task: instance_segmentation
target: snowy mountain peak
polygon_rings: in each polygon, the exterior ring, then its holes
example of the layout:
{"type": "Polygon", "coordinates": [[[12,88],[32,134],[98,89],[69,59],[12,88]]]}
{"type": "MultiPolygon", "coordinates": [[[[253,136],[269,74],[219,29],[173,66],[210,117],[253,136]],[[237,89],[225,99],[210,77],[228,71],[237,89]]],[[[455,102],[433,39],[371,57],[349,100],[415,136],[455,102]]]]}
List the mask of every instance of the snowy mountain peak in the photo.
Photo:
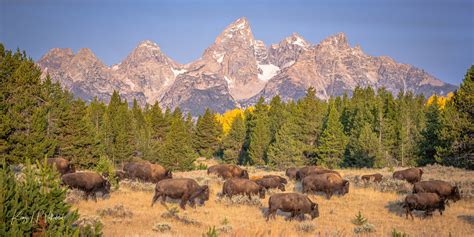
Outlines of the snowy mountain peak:
{"type": "Polygon", "coordinates": [[[296,33],[293,33],[293,34],[285,39],[286,43],[290,44],[297,45],[306,49],[306,47],[307,49],[310,45],[303,37],[296,33]]]}
{"type": "Polygon", "coordinates": [[[137,46],[138,48],[142,47],[145,48],[156,49],[160,50],[160,48],[157,44],[152,41],[148,40],[143,40],[145,41],[140,42],[138,46],[137,46]]]}

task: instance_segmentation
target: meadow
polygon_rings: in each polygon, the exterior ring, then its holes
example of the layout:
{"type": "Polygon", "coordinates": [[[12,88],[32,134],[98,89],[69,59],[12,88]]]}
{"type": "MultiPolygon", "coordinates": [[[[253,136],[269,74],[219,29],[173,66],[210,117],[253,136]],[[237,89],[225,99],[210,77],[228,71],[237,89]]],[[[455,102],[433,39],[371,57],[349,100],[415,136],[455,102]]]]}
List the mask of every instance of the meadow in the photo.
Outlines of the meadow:
{"type": "MultiPolygon", "coordinates": [[[[307,215],[304,221],[286,220],[289,213],[279,212],[276,218],[267,222],[264,215],[267,209],[270,194],[278,191],[271,191],[263,200],[255,197],[251,200],[241,197],[231,199],[218,197],[224,181],[219,178],[207,175],[205,170],[175,173],[173,177],[187,177],[195,179],[201,184],[209,184],[211,191],[210,199],[202,206],[198,206],[194,209],[187,206],[186,210],[179,209],[176,200],[167,201],[168,209],[160,204],[150,207],[154,189],[154,184],[126,181],[122,181],[119,189],[111,193],[109,199],[100,199],[96,202],[71,197],[70,201],[84,219],[99,220],[103,223],[103,232],[105,236],[201,236],[214,227],[219,236],[354,236],[358,233],[363,236],[391,236],[394,230],[413,236],[472,236],[474,232],[474,172],[455,168],[436,166],[424,167],[425,173],[422,180],[441,179],[460,185],[463,199],[450,205],[441,217],[437,211],[431,217],[424,217],[422,212],[415,212],[415,220],[405,218],[404,209],[399,205],[411,185],[391,179],[391,169],[346,169],[338,170],[344,177],[351,180],[351,188],[349,194],[342,196],[335,196],[329,200],[318,194],[310,194],[309,197],[319,205],[320,216],[312,221],[307,215]],[[358,181],[358,175],[380,172],[385,176],[382,184],[366,184],[358,181]],[[353,220],[359,211],[367,221],[370,230],[357,230],[353,220]]],[[[269,174],[275,174],[284,176],[284,172],[259,170],[251,167],[249,169],[251,178],[269,174]]],[[[301,191],[300,184],[290,180],[286,187],[286,192],[301,191]]]]}

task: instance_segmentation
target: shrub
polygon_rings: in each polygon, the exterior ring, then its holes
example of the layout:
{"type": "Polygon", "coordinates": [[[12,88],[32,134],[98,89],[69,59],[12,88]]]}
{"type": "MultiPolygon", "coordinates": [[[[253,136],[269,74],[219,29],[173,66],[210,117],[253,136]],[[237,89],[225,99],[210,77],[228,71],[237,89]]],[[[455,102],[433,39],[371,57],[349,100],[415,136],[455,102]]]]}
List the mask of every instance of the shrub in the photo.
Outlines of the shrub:
{"type": "Polygon", "coordinates": [[[400,231],[400,232],[398,231],[394,228],[392,231],[391,236],[394,237],[409,237],[409,235],[405,233],[400,231]]]}
{"type": "Polygon", "coordinates": [[[109,181],[116,191],[119,187],[119,183],[115,173],[115,167],[112,161],[107,158],[107,156],[101,156],[99,160],[96,165],[95,169],[98,173],[103,174],[109,177],[107,177],[109,181]]]}
{"type": "Polygon", "coordinates": [[[208,168],[208,166],[204,164],[200,163],[196,166],[195,164],[194,169],[195,170],[207,170],[208,168]]]}
{"type": "Polygon", "coordinates": [[[315,230],[315,225],[313,223],[309,222],[302,222],[304,223],[300,223],[296,225],[296,230],[302,232],[307,232],[307,233],[311,232],[315,230]]]}
{"type": "MultiPolygon", "coordinates": [[[[42,163],[37,161],[36,166],[30,164],[28,159],[23,172],[22,179],[17,179],[13,170],[6,165],[5,159],[2,159],[0,166],[0,221],[0,236],[30,236],[36,233],[35,235],[57,236],[76,236],[85,231],[73,224],[78,220],[79,216],[77,211],[70,210],[71,206],[65,202],[67,189],[61,186],[61,181],[58,173],[54,171],[52,167],[48,166],[46,159],[42,163]]],[[[101,233],[101,228],[95,228],[99,236],[101,233]]],[[[91,229],[93,227],[83,227],[91,229]]]]}
{"type": "Polygon", "coordinates": [[[214,225],[213,227],[209,227],[207,232],[202,234],[203,237],[218,237],[218,233],[214,225]]]}
{"type": "Polygon", "coordinates": [[[166,223],[158,223],[153,226],[152,230],[158,232],[165,232],[170,231],[172,227],[171,226],[170,224],[166,223]]]}
{"type": "Polygon", "coordinates": [[[115,207],[101,209],[97,210],[98,215],[103,216],[109,216],[117,218],[129,218],[133,216],[133,214],[130,210],[126,208],[121,204],[117,205],[113,206],[115,207]]]}
{"type": "Polygon", "coordinates": [[[371,224],[368,222],[367,218],[366,218],[362,215],[360,211],[358,213],[352,221],[353,224],[356,225],[356,226],[353,231],[357,234],[366,233],[370,233],[375,231],[375,227],[371,224]]]}

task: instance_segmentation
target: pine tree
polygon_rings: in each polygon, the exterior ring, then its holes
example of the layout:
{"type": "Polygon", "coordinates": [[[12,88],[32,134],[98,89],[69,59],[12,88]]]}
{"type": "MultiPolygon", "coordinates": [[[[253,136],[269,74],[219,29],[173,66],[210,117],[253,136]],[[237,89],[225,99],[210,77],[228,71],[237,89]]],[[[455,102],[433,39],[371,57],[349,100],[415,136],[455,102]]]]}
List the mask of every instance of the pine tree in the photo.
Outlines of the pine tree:
{"type": "Polygon", "coordinates": [[[437,148],[443,146],[440,136],[440,134],[442,127],[441,116],[441,112],[438,103],[433,103],[428,107],[428,111],[426,113],[426,125],[425,129],[421,133],[422,137],[419,146],[419,156],[418,165],[423,165],[437,163],[441,161],[436,159],[437,148]]]}
{"type": "Polygon", "coordinates": [[[246,133],[246,129],[244,119],[240,116],[236,116],[232,123],[230,130],[223,140],[223,162],[228,163],[236,164],[240,163],[243,155],[243,144],[245,140],[246,133]]]}
{"type": "Polygon", "coordinates": [[[267,150],[269,145],[271,141],[271,133],[269,125],[268,112],[268,105],[266,105],[263,98],[261,98],[255,107],[254,115],[254,119],[249,122],[252,122],[248,144],[248,163],[256,165],[262,165],[266,164],[267,160],[267,150]]]}
{"type": "Polygon", "coordinates": [[[366,122],[360,130],[359,134],[353,134],[348,145],[349,151],[348,157],[346,157],[345,165],[352,167],[371,167],[376,166],[380,162],[377,160],[381,158],[377,156],[379,151],[378,144],[378,138],[376,133],[372,130],[372,126],[366,122]]]}
{"type": "Polygon", "coordinates": [[[136,156],[141,157],[148,160],[151,155],[150,144],[149,142],[150,138],[149,130],[146,122],[145,121],[145,117],[140,106],[139,105],[135,98],[133,101],[133,106],[131,112],[131,124],[133,139],[132,137],[133,143],[133,152],[136,156]]]}
{"type": "Polygon", "coordinates": [[[343,156],[347,143],[347,139],[344,133],[342,124],[339,120],[340,116],[334,104],[329,105],[329,110],[325,120],[322,133],[319,139],[316,149],[316,159],[313,163],[331,168],[335,168],[341,165],[343,160],[343,156]]]}
{"type": "Polygon", "coordinates": [[[222,130],[222,125],[218,122],[214,113],[210,109],[206,109],[204,115],[200,116],[197,121],[196,128],[196,133],[194,145],[196,150],[199,155],[204,157],[209,158],[213,157],[216,153],[219,147],[219,142],[221,138],[222,130]]]}
{"type": "Polygon", "coordinates": [[[271,144],[268,150],[268,159],[269,163],[277,167],[282,168],[292,166],[300,166],[304,164],[304,159],[301,142],[296,138],[295,130],[296,130],[294,121],[288,120],[278,131],[275,137],[275,141],[271,144]]]}
{"type": "Polygon", "coordinates": [[[166,134],[164,142],[160,148],[158,155],[160,163],[164,165],[167,168],[173,170],[191,170],[193,167],[193,163],[196,157],[196,154],[193,149],[192,144],[192,139],[191,135],[188,130],[182,117],[177,116],[173,116],[170,129],[168,133],[166,134]]]}

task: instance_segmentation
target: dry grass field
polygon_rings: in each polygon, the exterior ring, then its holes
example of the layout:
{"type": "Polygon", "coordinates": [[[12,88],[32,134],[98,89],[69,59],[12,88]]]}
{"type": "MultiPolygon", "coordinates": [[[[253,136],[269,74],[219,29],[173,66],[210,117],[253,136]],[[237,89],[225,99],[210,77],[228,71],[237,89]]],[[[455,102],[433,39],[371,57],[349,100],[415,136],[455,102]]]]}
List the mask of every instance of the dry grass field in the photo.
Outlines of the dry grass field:
{"type": "MultiPolygon", "coordinates": [[[[442,179],[462,185],[464,199],[448,206],[442,217],[435,211],[432,217],[423,218],[422,212],[415,212],[415,220],[405,219],[404,211],[398,204],[405,195],[386,189],[382,192],[376,186],[357,184],[356,176],[380,171],[389,181],[392,173],[387,169],[379,170],[339,170],[343,176],[351,180],[351,188],[349,194],[341,197],[335,195],[331,200],[327,200],[321,195],[310,195],[311,199],[319,204],[320,217],[311,221],[308,215],[304,221],[285,221],[288,214],[279,212],[275,220],[266,221],[264,217],[268,203],[269,194],[260,204],[255,198],[251,204],[233,204],[228,201],[220,201],[217,195],[221,190],[223,181],[215,177],[208,177],[205,171],[196,171],[175,173],[173,177],[188,177],[196,179],[200,184],[208,184],[211,189],[210,200],[203,206],[198,206],[194,209],[189,207],[184,211],[179,209],[179,213],[171,213],[177,206],[176,202],[168,202],[169,211],[158,202],[154,207],[150,207],[154,185],[131,182],[122,182],[119,190],[112,192],[109,199],[100,199],[96,202],[80,200],[73,204],[83,217],[100,219],[104,226],[103,233],[107,236],[201,236],[211,227],[215,227],[220,236],[356,236],[352,220],[359,210],[373,227],[374,232],[361,234],[361,236],[391,236],[394,228],[411,236],[474,236],[474,202],[472,190],[474,189],[474,172],[445,167],[433,166],[424,168],[425,172],[422,180],[442,179]]],[[[250,176],[258,176],[266,174],[275,174],[284,175],[283,172],[275,172],[250,169],[250,176]]],[[[300,190],[300,185],[291,180],[286,187],[288,192],[300,190]]]]}

